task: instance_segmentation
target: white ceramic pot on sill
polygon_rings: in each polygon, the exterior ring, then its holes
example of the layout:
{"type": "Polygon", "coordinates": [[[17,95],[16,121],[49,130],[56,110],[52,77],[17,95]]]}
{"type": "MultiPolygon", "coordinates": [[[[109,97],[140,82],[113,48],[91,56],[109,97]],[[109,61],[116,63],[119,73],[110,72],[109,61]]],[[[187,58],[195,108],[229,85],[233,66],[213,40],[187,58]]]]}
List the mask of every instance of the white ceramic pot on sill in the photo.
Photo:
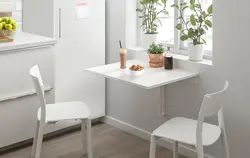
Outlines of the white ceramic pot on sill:
{"type": "Polygon", "coordinates": [[[188,44],[188,50],[189,56],[189,60],[194,61],[201,61],[203,60],[204,50],[204,44],[199,44],[195,45],[191,42],[189,43],[188,44]]]}
{"type": "Polygon", "coordinates": [[[157,38],[158,34],[142,34],[142,46],[144,49],[148,49],[150,45],[154,42],[157,43],[157,38]]]}

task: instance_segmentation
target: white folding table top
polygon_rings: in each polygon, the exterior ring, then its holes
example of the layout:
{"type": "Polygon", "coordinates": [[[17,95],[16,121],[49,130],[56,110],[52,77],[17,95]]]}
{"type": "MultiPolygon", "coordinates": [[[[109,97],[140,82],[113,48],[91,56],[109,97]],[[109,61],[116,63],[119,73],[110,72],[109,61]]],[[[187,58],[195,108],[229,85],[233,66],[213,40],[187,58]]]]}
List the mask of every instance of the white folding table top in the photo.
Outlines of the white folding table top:
{"type": "Polygon", "coordinates": [[[124,70],[120,69],[120,62],[96,67],[87,69],[87,71],[101,75],[106,77],[107,78],[124,81],[131,84],[141,87],[141,88],[150,89],[158,87],[172,83],[179,81],[184,80],[195,77],[199,75],[199,73],[180,69],[166,70],[163,68],[150,68],[148,63],[143,62],[138,60],[131,60],[127,61],[127,67],[131,67],[130,66],[139,64],[145,67],[144,73],[142,75],[135,77],[130,75],[129,72],[130,71],[128,68],[124,70]]]}

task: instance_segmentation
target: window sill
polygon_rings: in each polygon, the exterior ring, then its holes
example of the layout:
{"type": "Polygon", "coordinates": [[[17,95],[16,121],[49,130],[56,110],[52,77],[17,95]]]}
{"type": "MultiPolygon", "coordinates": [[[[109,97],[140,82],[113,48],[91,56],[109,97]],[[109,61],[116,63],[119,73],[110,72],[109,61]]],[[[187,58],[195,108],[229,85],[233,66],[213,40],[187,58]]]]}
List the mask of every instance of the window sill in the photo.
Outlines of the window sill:
{"type": "MultiPolygon", "coordinates": [[[[213,64],[212,60],[210,60],[211,58],[211,56],[204,55],[204,59],[201,61],[191,61],[189,60],[187,55],[185,55],[186,51],[173,51],[174,53],[169,54],[175,59],[180,60],[187,61],[191,63],[195,63],[208,66],[212,66],[213,64]]],[[[138,47],[131,47],[129,48],[128,49],[128,56],[137,56],[138,52],[140,55],[141,53],[146,54],[146,50],[144,48],[138,47]]]]}

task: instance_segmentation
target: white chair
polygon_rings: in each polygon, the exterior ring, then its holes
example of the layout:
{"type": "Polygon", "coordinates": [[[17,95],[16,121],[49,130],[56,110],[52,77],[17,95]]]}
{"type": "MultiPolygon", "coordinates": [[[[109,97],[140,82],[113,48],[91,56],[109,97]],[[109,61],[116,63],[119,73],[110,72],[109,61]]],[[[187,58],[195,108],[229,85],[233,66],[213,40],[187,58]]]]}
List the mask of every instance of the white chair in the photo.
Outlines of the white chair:
{"type": "Polygon", "coordinates": [[[31,158],[40,158],[40,156],[45,125],[63,120],[73,120],[80,119],[81,121],[82,134],[83,152],[84,155],[88,154],[88,158],[93,158],[92,145],[91,126],[90,111],[87,105],[81,102],[70,102],[51,104],[46,104],[46,100],[45,99],[43,82],[40,73],[38,66],[36,65],[36,66],[32,67],[30,71],[30,74],[32,78],[37,94],[39,97],[41,104],[37,114],[37,124],[36,131],[33,143],[31,158]]]}
{"type": "Polygon", "coordinates": [[[229,150],[225,128],[223,113],[223,107],[225,94],[228,88],[229,84],[226,80],[226,82],[223,90],[215,93],[205,95],[199,114],[198,119],[199,120],[195,120],[187,118],[174,118],[168,121],[155,130],[151,135],[150,154],[150,158],[155,158],[156,146],[156,139],[162,138],[174,141],[173,153],[173,157],[176,158],[178,157],[178,142],[191,145],[195,145],[198,157],[199,158],[204,158],[203,146],[209,146],[213,144],[221,137],[222,143],[223,145],[225,158],[229,158],[229,150]],[[218,113],[218,118],[219,126],[213,125],[212,124],[204,123],[204,118],[212,116],[218,113]]]}

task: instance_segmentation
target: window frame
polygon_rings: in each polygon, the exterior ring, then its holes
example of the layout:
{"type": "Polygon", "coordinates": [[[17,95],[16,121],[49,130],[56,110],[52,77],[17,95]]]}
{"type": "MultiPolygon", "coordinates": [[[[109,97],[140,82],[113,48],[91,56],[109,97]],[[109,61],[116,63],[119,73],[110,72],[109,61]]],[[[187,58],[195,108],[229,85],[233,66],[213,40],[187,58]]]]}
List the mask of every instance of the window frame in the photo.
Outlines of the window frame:
{"type": "MultiPolygon", "coordinates": [[[[169,46],[171,47],[171,52],[174,53],[184,55],[188,55],[188,48],[184,46],[184,41],[183,43],[180,39],[181,34],[178,30],[174,28],[174,44],[164,44],[166,47],[169,46]]],[[[137,31],[138,29],[137,34],[138,32],[137,37],[138,37],[137,41],[137,45],[141,46],[142,38],[143,31],[140,26],[141,24],[141,20],[142,19],[138,18],[138,12],[137,14],[137,31]]],[[[204,50],[204,59],[207,59],[212,60],[213,52],[213,50],[204,50]]],[[[179,15],[178,9],[177,11],[175,8],[174,13],[174,18],[175,18],[174,22],[174,26],[175,26],[181,21],[176,19],[179,15]]],[[[184,2],[184,0],[174,0],[174,3],[180,5],[180,3],[184,2]]],[[[137,6],[139,7],[141,6],[138,0],[137,2],[137,6]]]]}

